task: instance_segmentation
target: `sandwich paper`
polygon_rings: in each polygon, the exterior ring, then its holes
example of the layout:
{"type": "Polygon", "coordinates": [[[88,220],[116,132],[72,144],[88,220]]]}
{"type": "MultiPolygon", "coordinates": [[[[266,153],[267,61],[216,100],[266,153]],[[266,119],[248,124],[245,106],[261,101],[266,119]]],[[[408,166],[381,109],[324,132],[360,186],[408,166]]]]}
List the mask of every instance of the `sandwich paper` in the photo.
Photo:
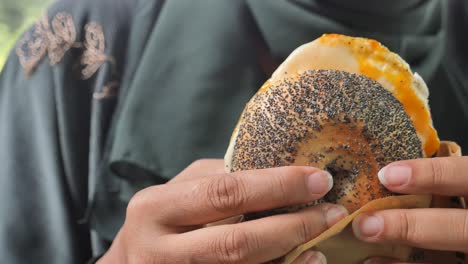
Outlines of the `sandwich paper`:
{"type": "MultiPolygon", "coordinates": [[[[468,263],[468,260],[463,253],[438,251],[417,249],[402,245],[379,244],[367,243],[359,240],[354,237],[351,226],[352,220],[360,213],[386,209],[417,208],[466,208],[465,201],[461,198],[426,195],[402,195],[398,196],[392,196],[374,200],[370,202],[340,221],[317,237],[306,243],[299,246],[285,256],[282,263],[287,264],[291,263],[304,252],[310,249],[316,250],[322,252],[327,258],[327,263],[332,264],[337,263],[341,264],[348,263],[352,264],[361,263],[366,259],[373,256],[389,257],[411,262],[414,261],[420,262],[441,263],[468,263]]],[[[445,141],[442,142],[437,154],[438,157],[461,156],[461,149],[456,143],[445,141]]]]}

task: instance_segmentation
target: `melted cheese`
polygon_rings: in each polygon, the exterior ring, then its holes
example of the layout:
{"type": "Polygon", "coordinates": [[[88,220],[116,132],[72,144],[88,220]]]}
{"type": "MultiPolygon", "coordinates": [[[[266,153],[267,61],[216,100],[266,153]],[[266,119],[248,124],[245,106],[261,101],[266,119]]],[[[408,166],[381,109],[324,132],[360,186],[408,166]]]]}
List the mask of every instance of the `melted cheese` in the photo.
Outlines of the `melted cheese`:
{"type": "Polygon", "coordinates": [[[287,76],[314,69],[335,69],[364,75],[378,82],[389,91],[402,103],[405,110],[412,121],[422,143],[424,155],[428,157],[433,155],[439,147],[440,143],[436,131],[433,127],[427,100],[428,93],[424,83],[420,77],[413,75],[408,64],[396,54],[391,52],[385,47],[375,40],[360,38],[356,38],[335,34],[326,34],[316,40],[303,45],[294,51],[278,68],[273,74],[270,80],[261,87],[260,92],[266,90],[271,82],[279,81],[287,76]]]}

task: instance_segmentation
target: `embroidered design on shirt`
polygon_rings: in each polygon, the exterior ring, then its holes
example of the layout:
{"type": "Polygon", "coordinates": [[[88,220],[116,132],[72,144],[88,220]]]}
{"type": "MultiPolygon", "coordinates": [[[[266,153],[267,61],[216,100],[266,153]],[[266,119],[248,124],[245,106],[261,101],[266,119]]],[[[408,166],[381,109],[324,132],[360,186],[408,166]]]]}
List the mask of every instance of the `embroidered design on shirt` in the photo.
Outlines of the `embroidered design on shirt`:
{"type": "Polygon", "coordinates": [[[76,29],[71,15],[65,12],[61,12],[56,14],[52,21],[52,27],[50,26],[48,16],[44,15],[34,26],[31,32],[27,32],[18,43],[16,50],[20,63],[25,70],[27,75],[31,75],[32,73],[47,53],[48,55],[52,66],[60,62],[66,52],[73,46],[76,39],[76,29]]]}
{"type": "Polygon", "coordinates": [[[63,12],[56,15],[52,21],[52,27],[54,34],[53,36],[51,31],[50,34],[52,35],[47,39],[49,40],[48,53],[51,64],[54,65],[60,62],[66,52],[73,46],[76,39],[76,31],[74,23],[71,15],[63,12]]]}
{"type": "Polygon", "coordinates": [[[117,91],[119,86],[119,83],[115,81],[110,81],[103,87],[102,91],[97,91],[93,93],[93,98],[98,100],[103,99],[109,98],[113,97],[117,95],[117,91]]]}
{"type": "Polygon", "coordinates": [[[109,61],[113,63],[113,59],[109,57],[104,53],[105,47],[105,40],[103,31],[102,26],[94,22],[91,22],[85,25],[85,33],[84,50],[83,54],[81,58],[81,65],[84,67],[81,72],[82,76],[82,79],[88,79],[99,69],[101,65],[107,61],[109,61]]]}
{"type": "Polygon", "coordinates": [[[37,22],[32,32],[27,32],[20,40],[16,49],[16,52],[19,58],[20,63],[25,70],[27,75],[29,75],[33,72],[35,68],[46,53],[46,40],[47,36],[44,32],[43,19],[42,19],[38,22],[37,22]]]}

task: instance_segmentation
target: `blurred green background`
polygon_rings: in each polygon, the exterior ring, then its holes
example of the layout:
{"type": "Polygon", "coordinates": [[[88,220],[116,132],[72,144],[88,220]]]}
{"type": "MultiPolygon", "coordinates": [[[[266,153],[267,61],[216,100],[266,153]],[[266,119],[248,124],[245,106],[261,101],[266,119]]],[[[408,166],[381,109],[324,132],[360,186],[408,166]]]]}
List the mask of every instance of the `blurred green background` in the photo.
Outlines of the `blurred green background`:
{"type": "Polygon", "coordinates": [[[0,72],[11,50],[14,46],[17,40],[22,34],[22,32],[30,26],[42,15],[46,8],[54,0],[0,0],[0,72]]]}

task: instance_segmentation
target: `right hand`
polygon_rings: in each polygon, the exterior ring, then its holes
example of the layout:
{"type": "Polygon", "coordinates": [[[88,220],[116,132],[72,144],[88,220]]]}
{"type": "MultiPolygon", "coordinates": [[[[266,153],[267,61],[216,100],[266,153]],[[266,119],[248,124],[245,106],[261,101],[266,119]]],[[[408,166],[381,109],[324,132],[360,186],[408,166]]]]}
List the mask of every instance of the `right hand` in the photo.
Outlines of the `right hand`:
{"type": "MultiPolygon", "coordinates": [[[[341,206],[329,204],[320,204],[294,213],[271,216],[255,220],[239,223],[208,225],[206,224],[247,213],[292,205],[303,204],[321,198],[331,189],[332,182],[328,173],[312,167],[287,167],[230,173],[223,173],[223,160],[200,160],[191,165],[174,179],[166,184],[149,187],[137,193],[129,203],[125,222],[116,237],[110,249],[97,263],[263,263],[285,255],[297,246],[310,240],[347,215],[346,209],[341,206]]],[[[306,252],[294,263],[324,263],[324,256],[317,252],[306,252]]]]}

